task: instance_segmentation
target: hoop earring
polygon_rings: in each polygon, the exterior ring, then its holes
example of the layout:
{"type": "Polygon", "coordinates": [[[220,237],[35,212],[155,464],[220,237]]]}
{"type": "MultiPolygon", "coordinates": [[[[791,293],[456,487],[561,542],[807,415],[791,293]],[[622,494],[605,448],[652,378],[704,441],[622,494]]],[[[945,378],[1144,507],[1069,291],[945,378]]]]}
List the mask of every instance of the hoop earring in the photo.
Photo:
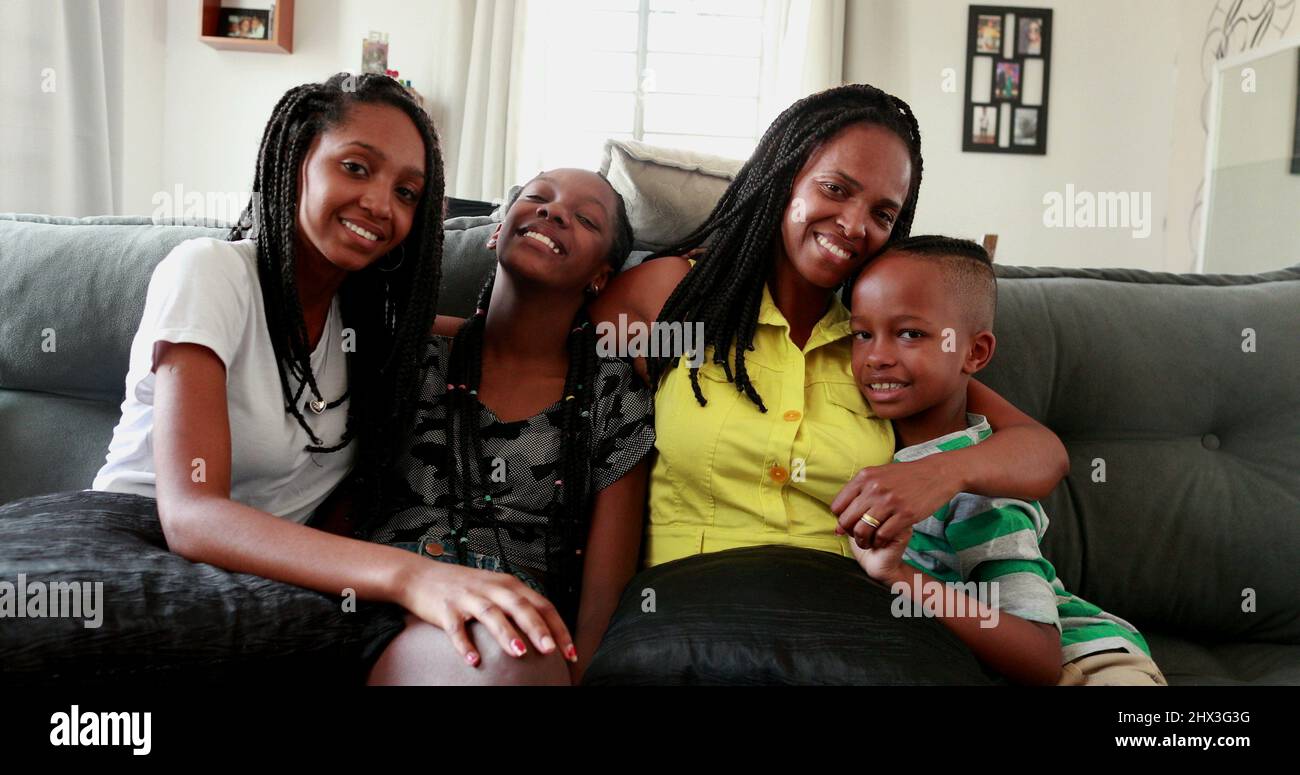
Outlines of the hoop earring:
{"type": "Polygon", "coordinates": [[[385,268],[381,266],[377,267],[379,272],[392,272],[398,270],[404,262],[405,256],[405,252],[404,243],[399,249],[399,260],[396,265],[391,268],[385,268]]]}

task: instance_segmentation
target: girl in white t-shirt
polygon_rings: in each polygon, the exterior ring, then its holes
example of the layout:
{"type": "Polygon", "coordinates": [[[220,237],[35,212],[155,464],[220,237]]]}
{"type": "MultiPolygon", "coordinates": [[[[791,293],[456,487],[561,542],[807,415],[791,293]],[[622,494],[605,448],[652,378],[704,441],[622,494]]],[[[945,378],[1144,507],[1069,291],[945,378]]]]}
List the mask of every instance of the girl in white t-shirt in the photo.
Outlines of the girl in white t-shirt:
{"type": "Polygon", "coordinates": [[[181,244],[159,264],[151,281],[144,316],[132,347],[122,417],[93,488],[156,498],[158,517],[171,550],[191,560],[334,594],[395,603],[447,631],[471,667],[480,659],[464,628],[470,619],[482,621],[506,653],[519,657],[517,626],[542,654],[573,654],[573,640],[552,603],[512,575],[430,561],[401,549],[337,535],[303,525],[355,466],[352,502],[363,515],[385,501],[384,475],[411,420],[422,380],[421,355],[434,318],[442,244],[443,171],[435,131],[429,119],[399,84],[386,76],[340,74],[323,83],[295,87],[279,101],[262,137],[251,203],[227,242],[197,239],[181,244]]]}

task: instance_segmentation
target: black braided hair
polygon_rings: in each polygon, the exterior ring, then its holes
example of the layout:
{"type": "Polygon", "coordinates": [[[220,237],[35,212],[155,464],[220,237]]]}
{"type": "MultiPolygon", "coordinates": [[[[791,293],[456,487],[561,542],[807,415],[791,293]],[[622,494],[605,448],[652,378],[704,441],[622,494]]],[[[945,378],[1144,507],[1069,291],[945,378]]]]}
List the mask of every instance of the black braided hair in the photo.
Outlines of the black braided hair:
{"type": "MultiPolygon", "coordinates": [[[[849,84],[804,97],[782,112],[767,129],[752,155],[723,194],[704,223],[677,244],[650,257],[685,254],[708,243],[705,252],[665,302],[657,321],[666,323],[697,321],[704,323],[704,346],[713,346],[713,361],[721,365],[727,378],[765,413],[766,408],[749,378],[744,353],[752,349],[763,288],[772,268],[774,240],[778,239],[797,173],[816,149],[842,129],[857,123],[879,124],[895,133],[910,149],[912,175],[909,191],[886,245],[908,236],[914,217],[922,174],[921,138],[918,125],[909,105],[900,99],[866,84],[849,84]],[[734,351],[734,374],[727,356],[734,351]]],[[[652,386],[656,386],[667,369],[677,366],[678,358],[663,356],[646,359],[652,386]]],[[[699,384],[698,367],[690,367],[690,382],[699,405],[707,404],[699,384]]],[[[846,301],[853,277],[840,288],[846,301]]]]}
{"type": "Polygon", "coordinates": [[[293,415],[312,441],[307,452],[335,452],[358,438],[355,502],[372,516],[380,498],[384,471],[397,454],[394,445],[412,414],[421,377],[420,351],[434,319],[441,270],[444,175],[437,134],[431,120],[402,86],[388,76],[338,74],[321,83],[309,83],[290,89],[278,102],[261,138],[250,203],[228,235],[229,240],[252,238],[257,244],[258,274],[287,412],[293,415]],[[345,121],[350,106],[361,103],[390,105],[409,116],[423,139],[426,181],[409,234],[388,256],[346,278],[339,291],[343,323],[354,332],[356,348],[346,354],[350,400],[345,433],[337,443],[326,447],[305,421],[299,401],[306,390],[319,397],[310,363],[310,347],[295,274],[299,174],[309,147],[319,134],[345,121]],[[301,384],[296,394],[290,387],[290,376],[301,384]]]}
{"type": "MultiPolygon", "coordinates": [[[[566,341],[568,361],[560,423],[561,440],[560,471],[547,512],[548,525],[544,531],[548,597],[571,626],[576,623],[583,558],[591,503],[590,482],[592,426],[599,368],[595,331],[584,305],[577,313],[566,341]]],[[[477,398],[481,383],[483,345],[486,316],[496,277],[495,269],[480,292],[475,313],[465,320],[454,338],[447,369],[448,443],[457,462],[449,478],[449,520],[459,559],[465,562],[469,526],[492,526],[496,537],[498,556],[509,571],[513,566],[501,538],[501,526],[491,496],[475,496],[485,490],[492,462],[483,458],[481,436],[482,406],[477,398]]],[[[624,200],[615,190],[616,218],[612,243],[605,259],[616,273],[627,259],[634,239],[624,200]]],[[[504,207],[509,210],[518,193],[504,207]]]]}

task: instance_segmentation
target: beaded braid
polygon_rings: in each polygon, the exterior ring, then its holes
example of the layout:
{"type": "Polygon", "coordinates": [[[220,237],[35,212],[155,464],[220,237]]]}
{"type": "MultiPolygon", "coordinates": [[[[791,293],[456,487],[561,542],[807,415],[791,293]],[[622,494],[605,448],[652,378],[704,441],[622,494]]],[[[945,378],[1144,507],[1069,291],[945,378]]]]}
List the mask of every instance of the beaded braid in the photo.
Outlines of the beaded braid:
{"type": "Polygon", "coordinates": [[[275,107],[262,136],[252,189],[254,196],[227,238],[256,240],[259,279],[286,408],[310,437],[309,453],[329,453],[345,448],[354,438],[359,440],[355,500],[366,522],[377,516],[384,480],[382,475],[396,455],[392,442],[412,415],[421,378],[420,352],[434,317],[441,274],[444,175],[437,134],[428,116],[398,83],[387,76],[338,74],[322,83],[309,83],[288,90],[275,107]],[[390,255],[397,259],[395,268],[381,271],[380,266],[394,263],[389,256],[347,277],[339,291],[343,322],[354,331],[358,347],[346,355],[350,400],[345,432],[337,443],[327,447],[306,422],[298,403],[307,390],[322,399],[310,363],[311,350],[295,274],[299,175],[309,147],[319,134],[346,121],[348,109],[357,103],[390,105],[409,116],[423,139],[426,181],[408,237],[390,255]],[[290,388],[290,377],[301,383],[297,392],[290,388]]]}
{"type": "MultiPolygon", "coordinates": [[[[727,379],[763,412],[767,409],[748,375],[745,352],[752,349],[762,293],[773,263],[773,244],[780,232],[796,176],[815,149],[846,127],[859,123],[878,124],[894,132],[908,146],[912,170],[909,192],[885,246],[910,235],[922,177],[921,139],[918,125],[909,105],[900,99],[866,84],[849,84],[805,97],[782,112],[765,132],[752,155],[723,194],[704,223],[672,247],[650,256],[684,255],[703,246],[706,250],[668,298],[656,321],[666,323],[696,321],[704,323],[704,346],[713,346],[712,361],[721,365],[727,379]]],[[[680,360],[666,355],[646,359],[652,386],[657,386],[666,370],[677,366],[680,360]]],[[[690,367],[690,381],[696,400],[702,406],[708,404],[699,384],[698,367],[690,367]]],[[[854,278],[848,278],[840,290],[846,296],[854,278]]]]}

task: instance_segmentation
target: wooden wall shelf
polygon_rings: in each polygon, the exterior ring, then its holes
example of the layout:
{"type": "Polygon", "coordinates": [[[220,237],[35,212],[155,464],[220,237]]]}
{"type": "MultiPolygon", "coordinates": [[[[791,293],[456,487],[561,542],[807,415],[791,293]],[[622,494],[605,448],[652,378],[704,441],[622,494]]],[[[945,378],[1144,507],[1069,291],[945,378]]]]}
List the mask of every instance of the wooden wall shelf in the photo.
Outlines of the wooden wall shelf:
{"type": "Polygon", "coordinates": [[[269,38],[265,40],[227,37],[218,34],[221,6],[221,0],[202,0],[200,41],[216,49],[227,50],[291,54],[293,46],[294,0],[276,0],[269,38]]]}

